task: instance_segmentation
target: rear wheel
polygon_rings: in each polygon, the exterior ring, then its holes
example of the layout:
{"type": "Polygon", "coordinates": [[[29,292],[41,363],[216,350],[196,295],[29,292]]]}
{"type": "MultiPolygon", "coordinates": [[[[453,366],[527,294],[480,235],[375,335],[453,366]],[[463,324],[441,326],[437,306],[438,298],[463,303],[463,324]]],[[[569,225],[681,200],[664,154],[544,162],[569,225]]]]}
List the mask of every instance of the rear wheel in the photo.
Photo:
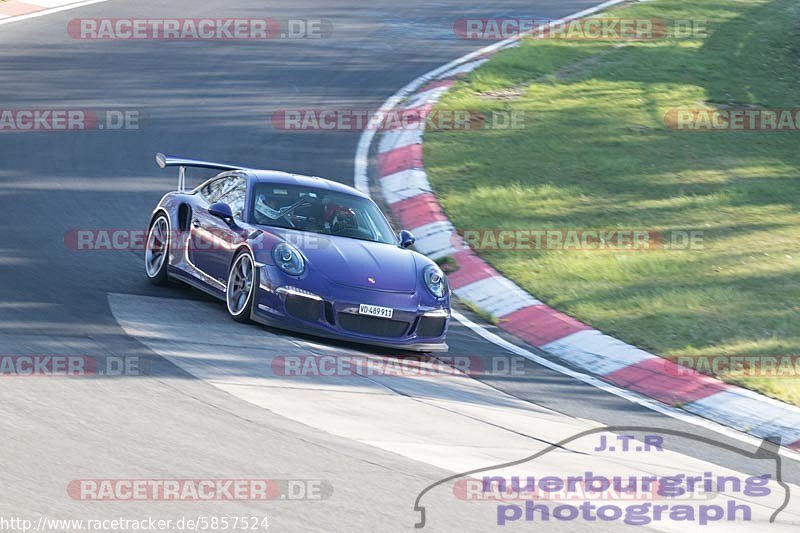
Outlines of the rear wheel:
{"type": "Polygon", "coordinates": [[[226,291],[226,300],[228,312],[233,319],[239,322],[248,322],[254,302],[256,289],[258,282],[258,276],[252,255],[247,250],[243,250],[237,254],[230,271],[226,291]]]}
{"type": "Polygon", "coordinates": [[[169,234],[169,223],[165,215],[161,214],[152,223],[148,233],[145,250],[145,265],[146,273],[150,282],[156,285],[165,285],[169,282],[167,272],[170,241],[169,234]]]}

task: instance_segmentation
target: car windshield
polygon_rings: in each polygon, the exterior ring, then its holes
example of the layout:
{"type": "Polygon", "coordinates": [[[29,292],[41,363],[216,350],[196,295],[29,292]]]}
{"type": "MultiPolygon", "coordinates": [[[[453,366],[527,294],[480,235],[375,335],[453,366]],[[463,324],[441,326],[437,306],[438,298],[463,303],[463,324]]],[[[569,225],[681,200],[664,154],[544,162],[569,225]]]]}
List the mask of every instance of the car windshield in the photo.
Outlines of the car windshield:
{"type": "Polygon", "coordinates": [[[369,199],[317,188],[264,183],[255,185],[253,209],[250,219],[260,225],[305,231],[322,234],[339,236],[389,244],[397,244],[394,233],[383,215],[375,204],[369,199]]]}

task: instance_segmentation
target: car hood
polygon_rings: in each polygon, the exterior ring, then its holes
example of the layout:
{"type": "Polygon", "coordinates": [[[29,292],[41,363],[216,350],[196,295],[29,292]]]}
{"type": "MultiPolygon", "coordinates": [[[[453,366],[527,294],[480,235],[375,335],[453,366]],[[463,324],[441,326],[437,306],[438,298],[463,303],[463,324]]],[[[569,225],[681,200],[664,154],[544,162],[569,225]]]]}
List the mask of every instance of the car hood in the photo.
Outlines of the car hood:
{"type": "Polygon", "coordinates": [[[413,252],[394,245],[313,233],[313,237],[298,240],[287,232],[281,236],[298,247],[306,257],[314,269],[318,271],[332,282],[353,287],[380,290],[413,293],[417,286],[417,266],[413,252]]]}
{"type": "Polygon", "coordinates": [[[345,285],[362,288],[413,293],[417,286],[416,263],[411,252],[393,245],[340,237],[320,235],[318,246],[306,246],[303,252],[316,269],[333,282],[345,285]]]}

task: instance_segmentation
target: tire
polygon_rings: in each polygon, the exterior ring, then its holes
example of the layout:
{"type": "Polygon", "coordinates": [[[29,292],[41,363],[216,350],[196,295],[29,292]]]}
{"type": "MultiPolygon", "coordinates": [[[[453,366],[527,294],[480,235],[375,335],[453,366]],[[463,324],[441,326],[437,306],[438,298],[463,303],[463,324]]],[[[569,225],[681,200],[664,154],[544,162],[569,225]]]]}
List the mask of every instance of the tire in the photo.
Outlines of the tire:
{"type": "Polygon", "coordinates": [[[254,258],[248,250],[241,250],[235,257],[230,268],[226,290],[226,306],[229,314],[233,320],[244,323],[249,322],[255,299],[256,292],[259,285],[258,270],[255,266],[254,258]]]}
{"type": "Polygon", "coordinates": [[[144,262],[145,260],[145,272],[150,282],[155,285],[164,286],[169,284],[167,269],[169,264],[170,238],[170,226],[169,221],[166,215],[162,213],[157,216],[153,221],[149,229],[145,247],[144,262]]]}

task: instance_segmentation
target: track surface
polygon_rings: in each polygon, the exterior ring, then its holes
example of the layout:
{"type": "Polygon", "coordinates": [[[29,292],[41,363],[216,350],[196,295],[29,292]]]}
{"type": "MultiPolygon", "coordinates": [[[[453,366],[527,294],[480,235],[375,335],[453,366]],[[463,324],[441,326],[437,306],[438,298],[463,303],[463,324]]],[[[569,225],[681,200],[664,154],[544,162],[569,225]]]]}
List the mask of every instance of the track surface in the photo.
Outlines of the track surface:
{"type": "MultiPolygon", "coordinates": [[[[449,474],[449,470],[318,428],[308,422],[258,407],[207,383],[157,353],[157,348],[120,327],[109,305],[109,294],[127,295],[115,301],[139,303],[142,296],[172,299],[176,314],[188,300],[208,308],[209,324],[217,324],[222,339],[240,328],[220,315],[222,307],[187,289],[154,289],[145,281],[138,252],[74,252],[65,247],[64,236],[71,229],[142,229],[155,202],[176,183],[174,174],[154,168],[152,156],[157,151],[324,176],[350,182],[358,133],[284,133],[269,127],[269,112],[289,108],[374,108],[411,79],[480,45],[452,38],[452,21],[465,16],[524,16],[555,19],[592,5],[593,1],[496,1],[491,3],[472,1],[338,2],[302,0],[274,2],[239,0],[232,2],[109,2],[3,27],[0,33],[0,101],[4,108],[136,109],[141,115],[139,130],[3,134],[0,138],[0,232],[0,353],[5,354],[76,354],[141,358],[142,376],[126,378],[5,380],[0,389],[0,432],[3,436],[0,516],[47,515],[82,518],[99,515],[181,517],[199,510],[186,503],[127,504],[123,507],[93,506],[69,500],[64,490],[69,480],[87,478],[259,477],[325,479],[333,484],[336,497],[326,502],[285,502],[268,507],[271,523],[280,530],[407,530],[414,526],[413,499],[424,486],[449,474]],[[79,17],[176,17],[221,17],[321,18],[333,21],[334,37],[318,41],[224,42],[80,42],[66,35],[67,21],[79,17]]],[[[721,436],[662,416],[532,364],[524,363],[525,377],[482,376],[483,383],[548,410],[600,423],[666,427],[729,442],[721,436]]],[[[483,530],[489,514],[459,505],[446,495],[433,496],[438,530],[483,530]]],[[[450,336],[451,353],[478,356],[488,361],[510,355],[455,323],[450,336]]],[[[688,441],[675,443],[676,452],[747,472],[741,456],[688,441]]],[[[226,503],[204,505],[204,514],[260,514],[263,509],[254,503],[226,503]]],[[[301,338],[269,336],[275,350],[289,351],[301,338]]],[[[318,342],[317,353],[339,353],[349,348],[318,342]]],[[[795,464],[787,463],[784,478],[796,483],[800,477],[795,464]]]]}

